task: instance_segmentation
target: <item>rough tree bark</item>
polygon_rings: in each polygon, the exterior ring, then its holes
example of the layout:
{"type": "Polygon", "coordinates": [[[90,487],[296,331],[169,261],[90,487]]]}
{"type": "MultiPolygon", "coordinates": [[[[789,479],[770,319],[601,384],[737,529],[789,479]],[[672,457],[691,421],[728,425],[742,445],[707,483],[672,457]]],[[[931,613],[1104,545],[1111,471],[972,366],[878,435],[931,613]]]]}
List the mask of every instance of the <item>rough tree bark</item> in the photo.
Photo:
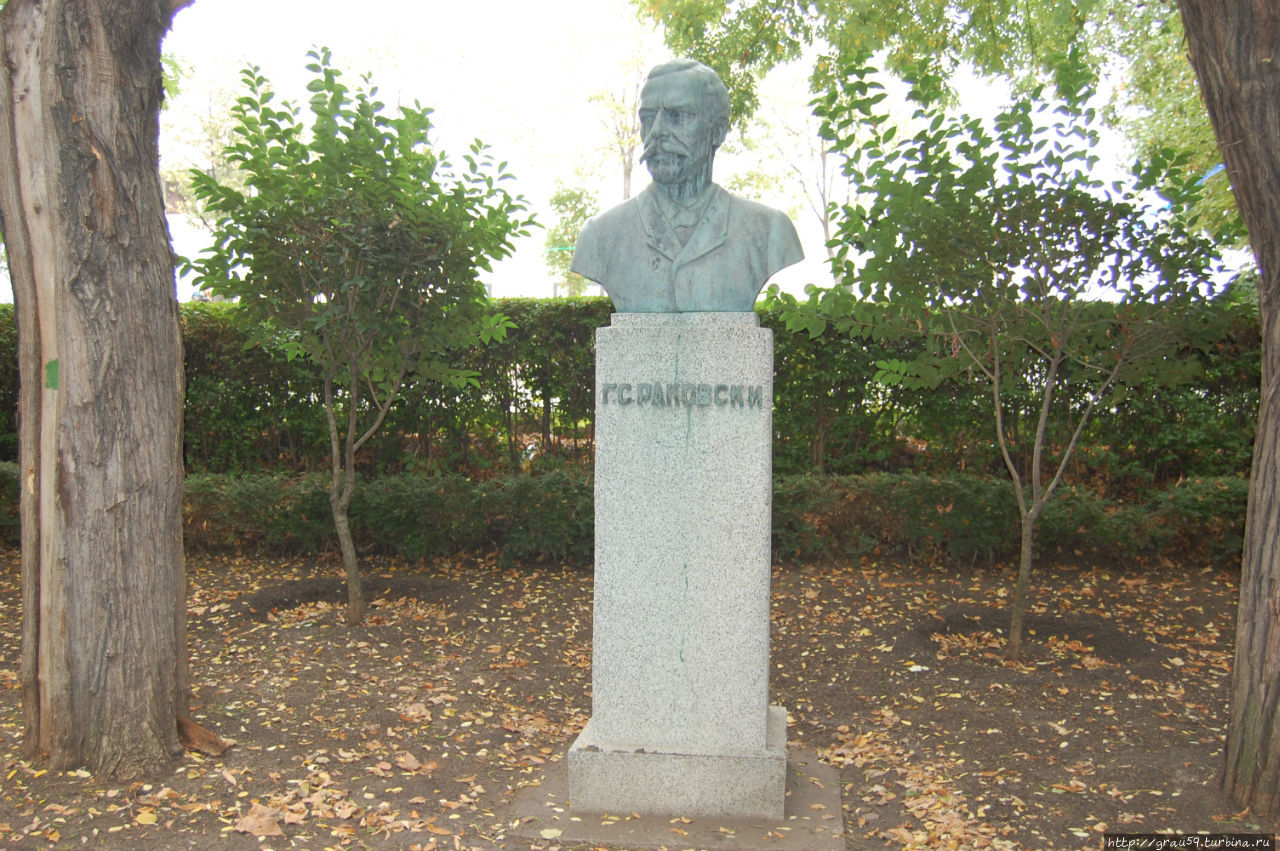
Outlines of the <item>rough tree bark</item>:
{"type": "Polygon", "coordinates": [[[45,754],[54,770],[85,766],[100,775],[130,775],[163,769],[180,751],[176,719],[185,691],[185,575],[180,531],[182,358],[171,251],[158,175],[158,116],[162,98],[160,40],[181,0],[8,0],[0,14],[0,206],[14,292],[19,335],[23,627],[21,677],[27,755],[45,754]]]}
{"type": "Polygon", "coordinates": [[[1280,4],[1272,0],[1179,0],[1189,52],[1259,268],[1259,310],[1262,327],[1262,391],[1251,478],[1246,526],[1224,785],[1237,803],[1263,815],[1280,812],[1280,382],[1280,4]]]}

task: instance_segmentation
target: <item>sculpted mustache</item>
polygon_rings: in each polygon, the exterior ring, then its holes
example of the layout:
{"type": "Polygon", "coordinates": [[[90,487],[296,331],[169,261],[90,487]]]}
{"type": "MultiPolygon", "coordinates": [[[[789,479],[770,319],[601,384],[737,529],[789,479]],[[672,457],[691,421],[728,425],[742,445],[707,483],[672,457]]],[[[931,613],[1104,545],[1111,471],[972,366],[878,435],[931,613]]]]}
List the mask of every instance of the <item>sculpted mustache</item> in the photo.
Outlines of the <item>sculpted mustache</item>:
{"type": "Polygon", "coordinates": [[[672,146],[666,146],[655,143],[644,148],[641,155],[640,160],[642,163],[661,153],[673,154],[681,156],[687,156],[686,151],[674,149],[672,146]]]}

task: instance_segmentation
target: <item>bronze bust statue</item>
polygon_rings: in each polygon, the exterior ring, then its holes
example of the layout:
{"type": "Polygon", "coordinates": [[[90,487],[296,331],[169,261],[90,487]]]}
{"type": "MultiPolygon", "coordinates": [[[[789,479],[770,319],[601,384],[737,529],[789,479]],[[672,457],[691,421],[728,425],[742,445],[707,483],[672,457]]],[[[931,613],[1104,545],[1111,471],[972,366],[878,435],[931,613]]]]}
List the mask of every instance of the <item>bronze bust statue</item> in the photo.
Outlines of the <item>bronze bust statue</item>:
{"type": "Polygon", "coordinates": [[[652,68],[642,89],[639,112],[643,147],[642,157],[654,181],[638,196],[590,220],[580,234],[571,269],[603,286],[618,313],[749,312],[766,281],[777,271],[802,260],[803,254],[793,224],[783,212],[733,196],[711,181],[714,154],[725,139],[730,123],[728,90],[713,69],[692,60],[675,60],[652,68]]]}

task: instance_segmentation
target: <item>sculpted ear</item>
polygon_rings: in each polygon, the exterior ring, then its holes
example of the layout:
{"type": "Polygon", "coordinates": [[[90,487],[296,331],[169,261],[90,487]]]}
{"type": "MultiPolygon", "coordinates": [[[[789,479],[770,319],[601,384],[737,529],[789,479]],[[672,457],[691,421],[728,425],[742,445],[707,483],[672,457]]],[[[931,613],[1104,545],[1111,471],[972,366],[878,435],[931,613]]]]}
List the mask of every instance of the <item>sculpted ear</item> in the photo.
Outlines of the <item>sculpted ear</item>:
{"type": "Polygon", "coordinates": [[[718,149],[724,142],[727,136],[729,126],[727,121],[719,121],[713,129],[712,136],[713,148],[718,149]]]}

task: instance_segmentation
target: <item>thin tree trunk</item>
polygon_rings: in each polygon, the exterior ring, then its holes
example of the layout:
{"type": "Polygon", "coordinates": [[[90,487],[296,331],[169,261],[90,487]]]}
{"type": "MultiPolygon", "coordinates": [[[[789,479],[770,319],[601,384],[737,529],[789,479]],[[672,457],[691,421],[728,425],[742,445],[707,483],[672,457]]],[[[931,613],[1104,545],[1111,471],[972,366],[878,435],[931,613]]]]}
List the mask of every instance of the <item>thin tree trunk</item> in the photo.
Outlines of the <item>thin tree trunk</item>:
{"type": "Polygon", "coordinates": [[[86,766],[100,775],[129,775],[164,770],[180,752],[176,723],[185,692],[185,585],[181,522],[182,355],[171,253],[158,174],[158,116],[162,94],[159,44],[176,6],[165,0],[10,0],[0,14],[0,200],[19,327],[23,618],[22,679],[26,753],[47,753],[54,770],[86,766]]]}
{"type": "MultiPolygon", "coordinates": [[[[358,559],[350,527],[349,512],[355,488],[354,448],[358,398],[351,389],[347,398],[348,412],[345,434],[338,428],[334,382],[327,374],[324,384],[324,404],[330,433],[332,464],[331,471],[330,504],[342,557],[348,592],[348,624],[359,625],[364,621],[364,597],[358,559]]],[[[358,386],[352,376],[352,387],[358,386]]],[[[353,367],[351,376],[357,375],[353,367]]]]}
{"type": "Polygon", "coordinates": [[[1259,309],[1262,326],[1262,390],[1247,513],[1235,655],[1223,783],[1235,802],[1265,816],[1280,810],[1280,603],[1280,428],[1280,114],[1280,5],[1254,0],[1179,0],[1189,52],[1259,268],[1259,309]]]}
{"type": "Polygon", "coordinates": [[[813,433],[810,440],[810,453],[811,469],[816,473],[821,474],[825,473],[825,462],[827,451],[827,437],[829,433],[831,419],[825,398],[819,398],[813,420],[813,433]]]}
{"type": "Polygon", "coordinates": [[[350,508],[356,486],[355,452],[356,400],[353,393],[348,433],[344,449],[344,473],[335,507],[335,524],[339,539],[347,581],[348,595],[348,622],[352,625],[362,625],[365,612],[365,603],[358,559],[350,526],[350,508]]]}
{"type": "Polygon", "coordinates": [[[541,389],[542,402],[541,421],[541,451],[544,456],[550,456],[553,452],[551,423],[552,419],[552,402],[549,377],[545,374],[550,371],[548,366],[543,369],[543,379],[541,389]]]}
{"type": "Polygon", "coordinates": [[[346,577],[348,593],[348,611],[347,618],[350,625],[362,624],[365,611],[365,604],[358,558],[350,526],[349,513],[355,485],[354,480],[354,470],[349,470],[339,484],[336,492],[331,494],[331,504],[346,577]]]}
{"type": "Polygon", "coordinates": [[[1010,622],[1010,632],[1006,650],[1006,658],[1016,661],[1020,658],[1026,608],[1033,562],[1034,529],[1037,515],[1030,512],[1021,512],[1020,525],[1020,546],[1019,565],[1015,586],[1010,622]]]}

